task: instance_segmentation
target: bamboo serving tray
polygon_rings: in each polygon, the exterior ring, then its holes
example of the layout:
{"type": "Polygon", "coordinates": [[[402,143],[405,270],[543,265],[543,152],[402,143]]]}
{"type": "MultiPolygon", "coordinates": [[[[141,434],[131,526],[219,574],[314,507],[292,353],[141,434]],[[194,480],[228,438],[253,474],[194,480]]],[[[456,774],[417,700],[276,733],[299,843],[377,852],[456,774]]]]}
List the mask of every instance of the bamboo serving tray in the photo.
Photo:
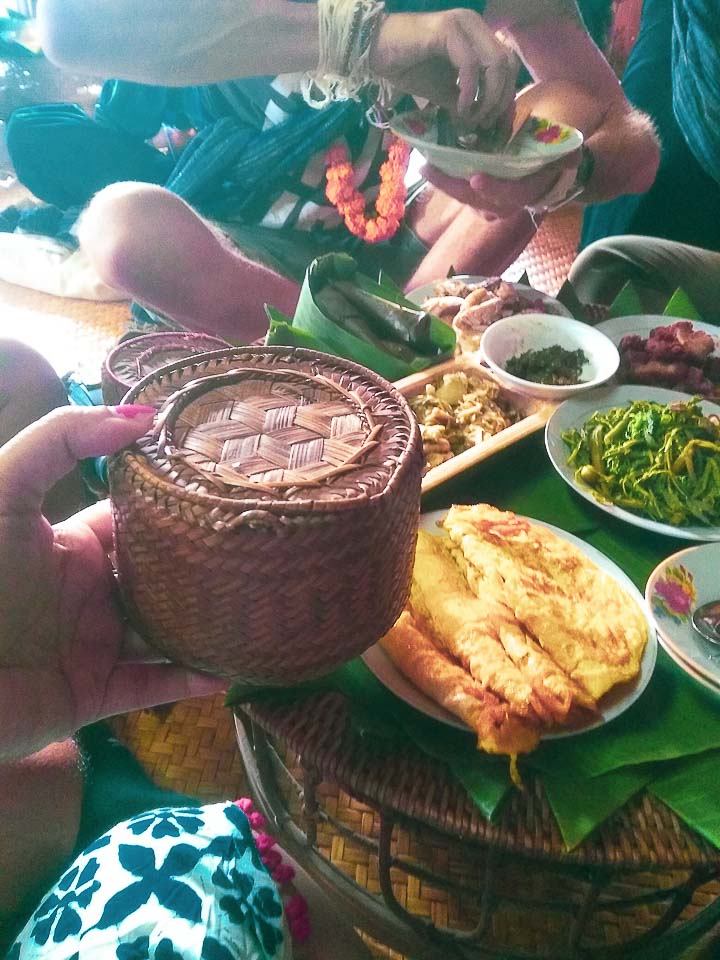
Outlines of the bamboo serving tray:
{"type": "Polygon", "coordinates": [[[558,403],[529,396],[509,389],[502,384],[484,367],[466,357],[458,357],[427,369],[395,382],[395,386],[405,398],[409,399],[423,392],[426,385],[440,379],[446,374],[461,371],[471,374],[474,378],[496,382],[499,387],[499,399],[513,406],[522,417],[515,423],[495,435],[429,470],[424,476],[422,482],[422,493],[430,491],[527,436],[543,428],[558,403]]]}

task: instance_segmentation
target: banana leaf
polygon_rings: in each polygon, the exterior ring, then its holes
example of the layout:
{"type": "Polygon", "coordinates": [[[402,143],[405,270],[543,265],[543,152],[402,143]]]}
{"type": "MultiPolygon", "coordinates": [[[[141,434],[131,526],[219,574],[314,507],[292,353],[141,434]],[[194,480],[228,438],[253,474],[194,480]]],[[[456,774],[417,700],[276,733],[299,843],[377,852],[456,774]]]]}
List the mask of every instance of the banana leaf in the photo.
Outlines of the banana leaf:
{"type": "Polygon", "coordinates": [[[687,824],[696,830],[716,846],[720,847],[720,806],[717,801],[718,794],[720,790],[720,757],[717,751],[710,751],[703,754],[685,759],[673,764],[650,784],[649,790],[674,811],[687,824]]]}
{"type": "Polygon", "coordinates": [[[428,367],[452,355],[455,345],[455,332],[435,317],[430,317],[428,325],[426,316],[386,279],[376,282],[358,272],[355,261],[345,254],[331,254],[312,261],[305,276],[295,314],[291,321],[272,308],[266,308],[271,321],[266,343],[305,346],[356,362],[369,368],[389,380],[397,380],[428,367]],[[356,321],[350,330],[342,325],[343,318],[329,313],[318,300],[318,294],[333,281],[352,282],[365,299],[378,298],[423,317],[426,324],[427,351],[422,352],[399,339],[390,338],[385,330],[380,336],[377,329],[369,325],[366,336],[361,336],[363,326],[356,321]]]}
{"type": "Polygon", "coordinates": [[[548,801],[553,811],[567,849],[572,849],[579,844],[595,829],[652,781],[654,774],[653,765],[635,767],[626,767],[589,780],[579,780],[573,776],[556,777],[547,775],[543,776],[543,784],[548,801]]]}
{"type": "Polygon", "coordinates": [[[665,307],[663,313],[665,316],[690,320],[700,321],[702,319],[700,314],[687,293],[682,288],[678,288],[671,297],[665,307]]]}
{"type": "Polygon", "coordinates": [[[610,306],[608,317],[612,318],[643,314],[645,312],[639,295],[637,290],[630,280],[621,289],[613,302],[610,306]]]}
{"type": "MultiPolygon", "coordinates": [[[[638,290],[631,281],[627,281],[617,295],[609,309],[609,317],[613,318],[638,315],[646,312],[643,306],[638,290]]],[[[694,321],[700,321],[702,317],[689,296],[683,288],[678,287],[669,299],[663,310],[663,315],[669,318],[676,318],[694,321]]]]}

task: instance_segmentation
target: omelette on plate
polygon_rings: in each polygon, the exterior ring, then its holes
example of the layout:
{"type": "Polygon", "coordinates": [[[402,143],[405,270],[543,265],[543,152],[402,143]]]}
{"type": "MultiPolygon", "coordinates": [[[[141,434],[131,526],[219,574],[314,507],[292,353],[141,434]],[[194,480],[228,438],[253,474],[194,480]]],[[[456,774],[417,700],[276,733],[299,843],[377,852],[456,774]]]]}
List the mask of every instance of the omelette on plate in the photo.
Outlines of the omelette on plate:
{"type": "Polygon", "coordinates": [[[546,528],[486,505],[451,507],[443,525],[448,536],[442,537],[419,531],[410,601],[400,619],[381,643],[397,667],[422,690],[477,731],[479,747],[488,752],[515,755],[533,750],[544,731],[570,724],[596,710],[598,700],[615,685],[636,678],[647,639],[647,625],[641,609],[614,579],[599,569],[580,549],[546,528]]]}

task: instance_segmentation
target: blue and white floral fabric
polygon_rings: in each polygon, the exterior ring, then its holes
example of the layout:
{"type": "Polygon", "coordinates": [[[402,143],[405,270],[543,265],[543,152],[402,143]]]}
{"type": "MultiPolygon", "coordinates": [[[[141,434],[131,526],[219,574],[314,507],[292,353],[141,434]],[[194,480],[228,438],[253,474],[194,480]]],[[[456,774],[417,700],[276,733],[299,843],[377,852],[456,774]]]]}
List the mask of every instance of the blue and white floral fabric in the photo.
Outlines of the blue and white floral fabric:
{"type": "Polygon", "coordinates": [[[119,824],[87,847],[39,905],[10,951],[6,960],[209,960],[286,960],[291,956],[290,939],[285,928],[281,899],[259,856],[247,818],[236,805],[228,803],[202,807],[162,808],[145,813],[119,824]]]}

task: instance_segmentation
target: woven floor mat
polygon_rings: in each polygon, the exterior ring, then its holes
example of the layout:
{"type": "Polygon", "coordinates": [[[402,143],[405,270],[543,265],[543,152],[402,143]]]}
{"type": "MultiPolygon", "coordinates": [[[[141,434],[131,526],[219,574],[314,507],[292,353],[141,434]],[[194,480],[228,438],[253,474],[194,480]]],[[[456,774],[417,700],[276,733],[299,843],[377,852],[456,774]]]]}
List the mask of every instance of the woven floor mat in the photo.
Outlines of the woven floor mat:
{"type": "Polygon", "coordinates": [[[248,795],[248,787],[236,741],[232,713],[224,706],[222,694],[214,697],[186,700],[165,708],[138,712],[115,718],[112,723],[117,737],[135,756],[149,775],[158,786],[190,795],[206,802],[233,799],[248,795]]]}
{"type": "Polygon", "coordinates": [[[128,326],[129,306],[124,302],[101,303],[53,296],[26,288],[0,281],[0,336],[20,340],[33,347],[46,357],[59,375],[74,371],[84,382],[91,384],[98,383],[103,359],[128,326]]]}
{"type": "Polygon", "coordinates": [[[517,280],[524,272],[528,274],[530,285],[551,296],[555,296],[564,282],[575,259],[582,223],[582,207],[577,204],[571,204],[556,211],[544,221],[537,233],[517,260],[504,274],[508,280],[517,280]]]}

